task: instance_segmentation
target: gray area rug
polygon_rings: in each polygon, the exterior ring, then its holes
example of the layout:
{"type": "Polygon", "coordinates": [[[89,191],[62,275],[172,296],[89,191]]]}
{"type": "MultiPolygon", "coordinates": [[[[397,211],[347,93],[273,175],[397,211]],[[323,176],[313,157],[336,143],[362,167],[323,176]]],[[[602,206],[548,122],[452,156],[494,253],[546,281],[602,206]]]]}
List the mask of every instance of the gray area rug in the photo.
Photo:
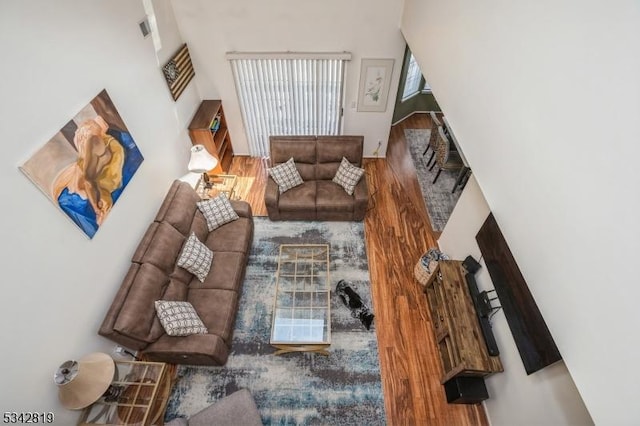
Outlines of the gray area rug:
{"type": "Polygon", "coordinates": [[[431,149],[424,157],[422,154],[428,143],[430,133],[430,129],[405,129],[405,136],[417,175],[418,180],[431,222],[434,231],[441,232],[444,228],[462,192],[458,189],[453,195],[451,192],[457,177],[458,172],[443,170],[435,184],[431,184],[437,173],[437,165],[430,171],[428,170],[427,163],[431,154],[431,149]]]}
{"type": "Polygon", "coordinates": [[[240,388],[248,388],[254,397],[264,424],[293,425],[385,425],[385,415],[374,321],[371,331],[367,331],[334,294],[336,281],[343,279],[351,281],[365,303],[372,309],[369,275],[362,222],[272,222],[268,219],[255,217],[255,234],[234,331],[232,352],[226,365],[222,367],[179,366],[178,377],[168,404],[165,420],[191,415],[240,388]],[[310,353],[291,353],[275,356],[275,349],[269,345],[275,287],[275,275],[280,244],[299,244],[304,243],[330,243],[330,269],[332,285],[331,306],[332,336],[329,356],[310,353]]]}

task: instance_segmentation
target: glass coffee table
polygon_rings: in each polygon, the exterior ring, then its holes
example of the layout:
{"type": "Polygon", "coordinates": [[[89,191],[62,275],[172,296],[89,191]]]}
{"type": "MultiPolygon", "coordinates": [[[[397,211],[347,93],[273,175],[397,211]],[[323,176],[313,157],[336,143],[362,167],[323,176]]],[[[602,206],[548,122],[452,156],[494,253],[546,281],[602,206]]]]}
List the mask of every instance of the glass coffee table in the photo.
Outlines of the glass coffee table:
{"type": "Polygon", "coordinates": [[[276,279],[276,292],[270,340],[270,344],[279,350],[274,353],[277,355],[290,352],[313,352],[329,355],[327,349],[330,345],[331,339],[329,253],[329,244],[309,244],[299,245],[285,244],[280,246],[276,279]]]}

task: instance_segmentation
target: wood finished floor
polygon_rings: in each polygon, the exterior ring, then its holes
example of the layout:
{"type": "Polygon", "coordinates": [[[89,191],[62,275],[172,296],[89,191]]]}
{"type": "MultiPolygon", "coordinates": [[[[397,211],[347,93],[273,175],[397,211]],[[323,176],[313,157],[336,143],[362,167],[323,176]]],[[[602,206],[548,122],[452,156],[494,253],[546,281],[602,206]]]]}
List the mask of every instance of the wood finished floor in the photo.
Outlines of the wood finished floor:
{"type": "MultiPolygon", "coordinates": [[[[488,425],[482,405],[465,405],[447,404],[443,389],[440,383],[441,369],[430,321],[426,299],[420,286],[413,277],[413,268],[417,260],[428,248],[437,246],[438,233],[432,231],[404,134],[405,129],[431,127],[428,114],[417,114],[392,127],[386,159],[365,159],[365,168],[374,207],[368,212],[364,222],[373,300],[387,422],[391,425],[488,425]]],[[[250,189],[244,191],[243,198],[251,203],[254,215],[267,215],[263,199],[266,179],[266,167],[262,160],[248,157],[235,157],[229,173],[255,178],[250,189]]]]}

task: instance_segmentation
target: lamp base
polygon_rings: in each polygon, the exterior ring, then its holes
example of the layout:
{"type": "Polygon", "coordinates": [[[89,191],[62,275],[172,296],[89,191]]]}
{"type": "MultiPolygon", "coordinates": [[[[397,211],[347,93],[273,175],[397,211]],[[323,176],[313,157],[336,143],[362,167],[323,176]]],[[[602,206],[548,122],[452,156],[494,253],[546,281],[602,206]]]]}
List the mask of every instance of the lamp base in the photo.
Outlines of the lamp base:
{"type": "Polygon", "coordinates": [[[202,176],[203,184],[205,189],[211,189],[211,188],[213,185],[211,181],[210,180],[209,176],[206,172],[202,174],[202,176]]]}

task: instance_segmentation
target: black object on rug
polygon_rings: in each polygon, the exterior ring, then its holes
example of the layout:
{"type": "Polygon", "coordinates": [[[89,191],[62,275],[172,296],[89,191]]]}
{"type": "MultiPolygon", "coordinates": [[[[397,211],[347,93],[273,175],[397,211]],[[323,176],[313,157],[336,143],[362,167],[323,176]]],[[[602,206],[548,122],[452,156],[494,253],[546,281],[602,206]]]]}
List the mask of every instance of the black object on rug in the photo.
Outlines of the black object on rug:
{"type": "Polygon", "coordinates": [[[360,320],[367,330],[369,330],[374,319],[374,315],[366,304],[362,300],[361,296],[351,287],[351,283],[341,279],[336,286],[336,293],[340,298],[345,306],[349,308],[351,313],[351,316],[360,320]]]}
{"type": "Polygon", "coordinates": [[[457,178],[458,171],[449,171],[443,170],[436,183],[434,185],[432,182],[436,175],[438,169],[437,165],[429,172],[427,165],[431,152],[431,149],[425,156],[421,155],[428,144],[430,133],[430,129],[405,129],[405,137],[417,175],[418,180],[431,222],[433,231],[441,232],[444,228],[461,194],[460,189],[451,194],[451,191],[457,178]]]}
{"type": "Polygon", "coordinates": [[[168,404],[165,420],[191,415],[240,388],[248,388],[252,394],[265,424],[291,425],[303,424],[314,425],[385,425],[385,415],[375,330],[367,331],[358,318],[354,318],[336,293],[331,294],[331,343],[329,356],[300,352],[274,356],[275,349],[269,345],[275,290],[275,279],[280,244],[330,244],[330,269],[332,288],[341,280],[349,281],[351,288],[358,293],[364,306],[372,307],[363,222],[271,222],[268,218],[255,217],[255,233],[234,330],[232,350],[226,365],[219,367],[179,366],[178,377],[168,404]]]}

